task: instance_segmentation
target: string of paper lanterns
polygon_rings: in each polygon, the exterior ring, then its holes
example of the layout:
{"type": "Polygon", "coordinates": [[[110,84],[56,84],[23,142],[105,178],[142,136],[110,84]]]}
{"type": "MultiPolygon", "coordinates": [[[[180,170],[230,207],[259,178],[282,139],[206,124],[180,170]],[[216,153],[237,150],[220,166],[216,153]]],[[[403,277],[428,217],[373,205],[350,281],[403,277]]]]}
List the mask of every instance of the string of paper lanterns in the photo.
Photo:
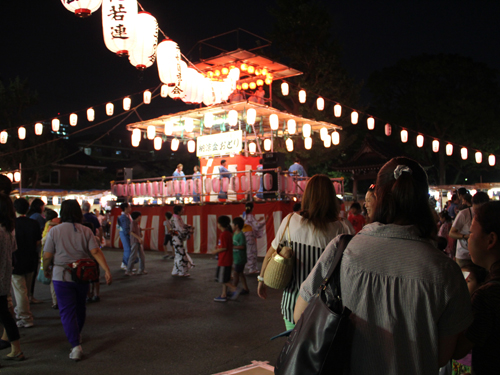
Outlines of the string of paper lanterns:
{"type": "MultiPolygon", "coordinates": [[[[432,139],[432,151],[436,153],[439,152],[439,144],[440,140],[438,138],[415,132],[417,134],[416,139],[416,147],[423,148],[426,137],[432,139]]],[[[342,105],[339,103],[329,99],[326,99],[335,104],[333,105],[333,112],[335,117],[341,117],[342,113],[342,105]]],[[[357,110],[350,108],[351,112],[350,117],[352,125],[357,125],[359,121],[359,113],[357,110]]],[[[368,130],[375,130],[376,117],[367,114],[367,126],[368,130]]],[[[320,138],[324,143],[325,147],[329,147],[330,141],[326,140],[327,136],[327,129],[323,127],[320,131],[320,138]]],[[[325,108],[325,99],[318,95],[316,102],[316,106],[319,111],[323,111],[325,108]]],[[[281,92],[283,96],[288,96],[290,91],[288,82],[283,81],[281,85],[281,92]]],[[[298,92],[298,99],[300,103],[305,104],[307,96],[305,89],[300,89],[298,92]]],[[[408,129],[402,128],[400,135],[402,143],[407,143],[409,139],[408,129]]],[[[468,160],[468,148],[464,146],[460,146],[460,155],[463,160],[468,160]]],[[[447,157],[453,155],[453,143],[445,141],[447,144],[445,149],[447,157]]],[[[476,149],[475,156],[476,163],[481,164],[483,160],[481,151],[476,149]]],[[[386,122],[384,129],[386,136],[391,136],[392,132],[392,125],[386,122]]],[[[496,158],[494,154],[490,154],[488,158],[488,163],[490,166],[494,166],[496,162],[496,158]]],[[[332,135],[332,143],[336,145],[337,139],[337,135],[334,135],[335,131],[332,135]]],[[[309,146],[309,141],[307,141],[307,146],[309,146]]],[[[306,135],[303,136],[307,139],[306,135]]]]}

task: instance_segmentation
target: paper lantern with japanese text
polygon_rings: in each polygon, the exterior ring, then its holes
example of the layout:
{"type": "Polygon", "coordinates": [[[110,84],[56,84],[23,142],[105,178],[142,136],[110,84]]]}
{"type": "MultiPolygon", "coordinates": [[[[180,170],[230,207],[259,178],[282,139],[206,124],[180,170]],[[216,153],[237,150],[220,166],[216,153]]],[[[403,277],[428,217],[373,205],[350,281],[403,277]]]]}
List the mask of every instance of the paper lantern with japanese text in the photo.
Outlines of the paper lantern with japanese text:
{"type": "Polygon", "coordinates": [[[401,136],[401,141],[402,143],[406,143],[408,140],[408,131],[404,129],[403,129],[400,134],[401,136]]]}
{"type": "Polygon", "coordinates": [[[60,0],[66,9],[72,12],[77,16],[81,18],[84,18],[89,16],[93,13],[98,10],[102,3],[102,0],[60,0]]]}
{"type": "Polygon", "coordinates": [[[38,135],[42,135],[43,131],[43,124],[41,123],[36,123],[35,126],[35,134],[38,135]]]}
{"type": "Polygon", "coordinates": [[[130,110],[131,106],[131,98],[129,97],[125,97],[123,100],[123,109],[126,111],[130,110]]]}
{"type": "Polygon", "coordinates": [[[93,122],[95,119],[95,110],[93,108],[89,108],[87,111],[87,119],[89,122],[93,122]]]}
{"type": "Polygon", "coordinates": [[[292,152],[294,148],[293,141],[291,138],[288,138],[285,143],[286,145],[287,151],[292,152]]]}
{"type": "Polygon", "coordinates": [[[476,163],[481,164],[482,162],[482,153],[479,151],[478,150],[475,154],[475,157],[476,163]]]}
{"type": "Polygon", "coordinates": [[[283,82],[281,85],[281,91],[283,96],[287,96],[289,93],[289,86],[287,82],[283,82]]]}
{"type": "Polygon", "coordinates": [[[359,115],[357,111],[353,111],[351,114],[351,122],[354,126],[355,125],[357,124],[359,119],[359,115]]]}
{"type": "Polygon", "coordinates": [[[26,137],[26,128],[22,126],[18,128],[18,136],[20,140],[24,140],[26,137]]]}
{"type": "Polygon", "coordinates": [[[173,85],[176,81],[178,70],[178,63],[181,57],[180,54],[180,49],[176,42],[169,39],[166,39],[158,44],[156,54],[158,71],[161,82],[167,85],[173,85]]]}
{"type": "Polygon", "coordinates": [[[119,56],[127,56],[135,45],[136,28],[138,13],[138,5],[136,0],[104,0],[102,7],[102,15],[103,33],[105,45],[111,52],[115,53],[119,56]]]}
{"type": "Polygon", "coordinates": [[[114,107],[113,103],[107,103],[106,106],[106,113],[108,116],[112,116],[114,112],[114,107]]]}
{"type": "Polygon", "coordinates": [[[310,124],[307,123],[302,126],[302,133],[305,138],[311,137],[311,135],[312,129],[310,124]]]}
{"type": "Polygon", "coordinates": [[[156,18],[147,12],[142,11],[138,13],[135,30],[135,43],[129,54],[129,62],[139,70],[143,70],[153,65],[156,58],[156,49],[158,42],[158,24],[156,18]]]}
{"type": "Polygon", "coordinates": [[[75,113],[71,113],[69,117],[69,121],[71,126],[76,126],[78,121],[78,115],[75,113]]]}
{"type": "Polygon", "coordinates": [[[323,111],[324,109],[325,103],[323,98],[322,97],[318,97],[317,100],[317,108],[319,111],[323,111]]]}
{"type": "Polygon", "coordinates": [[[440,147],[439,141],[435,139],[435,140],[432,141],[432,151],[436,153],[439,152],[439,145],[440,147]]]}
{"type": "Polygon", "coordinates": [[[447,156],[451,156],[453,153],[453,145],[449,143],[446,146],[446,154],[447,156]]]}
{"type": "Polygon", "coordinates": [[[494,166],[496,162],[496,158],[495,155],[491,154],[488,158],[488,162],[490,166],[494,166]]]}
{"type": "Polygon", "coordinates": [[[177,73],[175,82],[173,87],[168,96],[173,99],[181,99],[185,96],[185,92],[187,81],[188,68],[186,63],[180,59],[177,62],[177,73]]]}
{"type": "Polygon", "coordinates": [[[295,134],[296,130],[296,123],[294,119],[289,119],[287,122],[287,129],[289,134],[295,134]]]}
{"type": "Polygon", "coordinates": [[[8,135],[7,131],[4,130],[0,132],[0,142],[1,144],[5,144],[7,143],[8,135]]]}
{"type": "Polygon", "coordinates": [[[269,119],[271,130],[275,131],[279,129],[279,118],[277,114],[271,114],[269,118],[269,119]]]}
{"type": "Polygon", "coordinates": [[[60,120],[56,118],[55,117],[52,121],[52,131],[54,132],[58,132],[60,128],[60,120]]]}

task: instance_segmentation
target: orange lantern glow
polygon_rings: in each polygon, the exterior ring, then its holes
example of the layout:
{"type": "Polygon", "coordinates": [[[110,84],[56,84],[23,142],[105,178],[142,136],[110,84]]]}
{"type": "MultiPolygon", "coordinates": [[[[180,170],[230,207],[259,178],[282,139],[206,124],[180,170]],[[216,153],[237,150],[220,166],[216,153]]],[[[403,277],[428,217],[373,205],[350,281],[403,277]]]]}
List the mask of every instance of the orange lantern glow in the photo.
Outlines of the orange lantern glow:
{"type": "Polygon", "coordinates": [[[453,153],[453,145],[449,143],[446,146],[446,154],[447,156],[451,156],[453,153]]]}
{"type": "Polygon", "coordinates": [[[256,88],[256,83],[254,82],[250,82],[249,84],[249,88],[253,90],[256,88]]]}
{"type": "Polygon", "coordinates": [[[248,67],[248,65],[244,63],[243,62],[240,66],[240,70],[243,71],[247,71],[248,67]]]}
{"type": "Polygon", "coordinates": [[[408,131],[404,129],[403,129],[400,134],[401,134],[401,139],[402,143],[406,143],[408,140],[408,131]]]}
{"type": "Polygon", "coordinates": [[[354,126],[355,125],[357,124],[359,119],[359,115],[358,112],[354,111],[351,114],[351,122],[354,126]]]}
{"type": "Polygon", "coordinates": [[[249,65],[247,70],[249,74],[254,74],[255,72],[255,67],[250,65],[249,65]]]}
{"type": "Polygon", "coordinates": [[[230,70],[226,67],[223,67],[221,70],[222,75],[228,75],[229,71],[230,70]]]}
{"type": "Polygon", "coordinates": [[[267,85],[271,85],[272,83],[272,79],[268,78],[265,79],[265,84],[267,85]]]}
{"type": "Polygon", "coordinates": [[[220,70],[216,69],[214,72],[214,76],[219,77],[221,74],[220,70]]]}
{"type": "Polygon", "coordinates": [[[266,76],[268,73],[268,69],[266,68],[262,68],[261,73],[261,75],[266,76]]]}
{"type": "Polygon", "coordinates": [[[258,79],[256,82],[257,87],[258,86],[262,86],[264,85],[264,81],[262,79],[258,79]]]}
{"type": "Polygon", "coordinates": [[[243,90],[247,90],[249,87],[248,83],[247,82],[243,82],[245,83],[242,83],[242,88],[243,90]]]}
{"type": "Polygon", "coordinates": [[[299,102],[303,104],[304,103],[306,102],[306,91],[303,89],[302,88],[299,92],[299,102]]]}
{"type": "Polygon", "coordinates": [[[77,124],[78,118],[77,114],[73,113],[69,115],[69,121],[71,126],[76,126],[77,124]]]}
{"type": "Polygon", "coordinates": [[[341,117],[342,111],[342,109],[341,105],[337,104],[334,107],[334,116],[337,117],[341,117]]]}

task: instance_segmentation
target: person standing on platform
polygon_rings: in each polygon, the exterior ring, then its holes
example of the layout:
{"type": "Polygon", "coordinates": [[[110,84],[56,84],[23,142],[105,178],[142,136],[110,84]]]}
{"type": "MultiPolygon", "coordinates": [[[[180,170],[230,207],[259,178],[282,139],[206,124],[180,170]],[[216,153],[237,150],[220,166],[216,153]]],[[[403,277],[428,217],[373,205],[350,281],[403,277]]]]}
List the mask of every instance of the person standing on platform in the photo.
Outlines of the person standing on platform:
{"type": "Polygon", "coordinates": [[[174,208],[174,214],[171,222],[172,224],[173,241],[175,253],[174,266],[173,265],[172,275],[175,276],[187,277],[191,276],[188,272],[190,268],[194,266],[192,259],[188,255],[187,251],[184,247],[184,241],[189,239],[194,230],[193,227],[184,223],[181,216],[184,208],[180,205],[176,205],[174,208]]]}
{"type": "MultiPolygon", "coordinates": [[[[177,178],[172,179],[174,180],[181,181],[181,180],[186,181],[186,179],[185,175],[183,171],[183,164],[178,164],[177,168],[176,169],[173,173],[173,176],[177,178]]],[[[177,194],[176,196],[176,200],[179,201],[182,199],[181,194],[177,194]]]]}
{"type": "Polygon", "coordinates": [[[299,159],[297,158],[296,158],[293,164],[290,166],[288,172],[289,170],[290,175],[301,177],[308,177],[308,176],[304,168],[301,164],[299,159]]]}
{"type": "Polygon", "coordinates": [[[227,193],[223,191],[223,179],[226,178],[230,179],[232,177],[232,173],[227,169],[227,160],[223,159],[219,168],[220,180],[220,190],[218,196],[219,199],[227,199],[227,193]]]}
{"type": "Polygon", "coordinates": [[[130,204],[124,201],[120,206],[122,213],[117,219],[117,223],[119,227],[119,233],[120,237],[123,247],[123,256],[122,260],[121,269],[125,270],[127,269],[128,261],[130,254],[131,247],[130,242],[130,232],[131,220],[130,216],[131,208],[130,204]]]}
{"type": "Polygon", "coordinates": [[[254,95],[256,98],[256,102],[259,104],[265,104],[265,91],[262,86],[259,86],[257,90],[255,91],[254,95]]]}
{"type": "Polygon", "coordinates": [[[14,268],[12,272],[12,285],[16,302],[16,306],[15,311],[17,320],[17,326],[20,327],[28,328],[33,326],[33,315],[30,310],[29,299],[28,293],[38,265],[39,257],[38,249],[40,245],[42,236],[37,222],[26,217],[29,208],[29,204],[27,200],[23,198],[19,198],[14,201],[14,207],[18,216],[15,223],[15,233],[17,246],[17,250],[14,254],[14,268]]]}
{"type": "Polygon", "coordinates": [[[196,193],[196,190],[194,185],[198,183],[198,179],[199,181],[201,178],[201,174],[199,170],[199,166],[194,166],[194,171],[192,179],[193,181],[193,202],[200,202],[200,192],[196,193]]]}
{"type": "Polygon", "coordinates": [[[258,267],[257,260],[258,255],[257,242],[257,238],[261,238],[263,234],[263,229],[265,225],[265,219],[257,220],[253,214],[253,210],[254,206],[253,202],[249,202],[245,204],[245,211],[242,215],[245,222],[245,226],[243,228],[243,232],[246,238],[247,249],[247,253],[246,274],[258,274],[260,271],[258,267]]]}

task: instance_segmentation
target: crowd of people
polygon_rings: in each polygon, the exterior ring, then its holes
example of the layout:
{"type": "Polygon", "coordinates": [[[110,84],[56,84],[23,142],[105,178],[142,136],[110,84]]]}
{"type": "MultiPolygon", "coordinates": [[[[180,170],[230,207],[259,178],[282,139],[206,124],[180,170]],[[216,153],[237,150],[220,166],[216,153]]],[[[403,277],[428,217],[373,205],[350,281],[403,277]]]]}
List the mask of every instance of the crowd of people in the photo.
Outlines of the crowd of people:
{"type": "MultiPolygon", "coordinates": [[[[253,213],[254,203],[247,203],[241,217],[218,216],[217,221],[220,234],[216,249],[208,249],[218,258],[215,279],[221,286],[221,292],[213,301],[220,303],[251,293],[247,281],[247,275],[258,274],[257,295],[263,299],[268,298],[264,275],[272,255],[281,248],[291,248],[295,260],[291,281],[283,290],[281,312],[287,330],[293,329],[330,269],[342,233],[354,235],[344,251],[340,267],[343,305],[350,309],[353,328],[349,374],[381,373],[386,374],[497,374],[496,357],[500,347],[500,201],[490,201],[486,193],[478,192],[473,196],[459,189],[444,211],[436,213],[429,203],[427,175],[418,162],[402,157],[392,159],[379,171],[376,182],[366,192],[363,216],[361,204],[352,204],[347,220],[340,216],[340,206],[330,179],[324,175],[315,175],[307,183],[300,206],[283,219],[259,270],[257,256],[256,239],[262,236],[265,220],[257,220],[253,213]]],[[[112,282],[110,270],[98,242],[99,232],[93,219],[88,217],[90,206],[71,200],[62,202],[60,219],[48,210],[43,218],[44,207],[36,200],[30,204],[22,197],[13,202],[8,196],[10,187],[0,182],[0,270],[0,318],[4,331],[0,344],[12,349],[5,359],[24,360],[18,329],[31,327],[34,323],[29,307],[34,276],[38,273],[38,258],[42,254],[42,273],[53,285],[53,307],[59,309],[62,325],[71,346],[70,359],[82,359],[81,332],[85,322],[85,304],[93,301],[98,294],[86,284],[75,283],[66,271],[66,265],[83,258],[92,258],[102,267],[107,284],[112,282]],[[16,304],[15,310],[8,309],[11,286],[16,304]]],[[[122,203],[118,224],[124,253],[122,266],[127,276],[147,275],[142,233],[150,228],[140,228],[141,212],[133,211],[129,203],[122,203]],[[138,261],[138,273],[133,268],[138,261]]],[[[165,212],[165,258],[173,258],[172,276],[189,277],[194,264],[184,244],[196,229],[182,221],[183,205],[175,205],[172,212],[165,212]]],[[[327,298],[333,298],[333,291],[327,286],[327,298]]]]}

